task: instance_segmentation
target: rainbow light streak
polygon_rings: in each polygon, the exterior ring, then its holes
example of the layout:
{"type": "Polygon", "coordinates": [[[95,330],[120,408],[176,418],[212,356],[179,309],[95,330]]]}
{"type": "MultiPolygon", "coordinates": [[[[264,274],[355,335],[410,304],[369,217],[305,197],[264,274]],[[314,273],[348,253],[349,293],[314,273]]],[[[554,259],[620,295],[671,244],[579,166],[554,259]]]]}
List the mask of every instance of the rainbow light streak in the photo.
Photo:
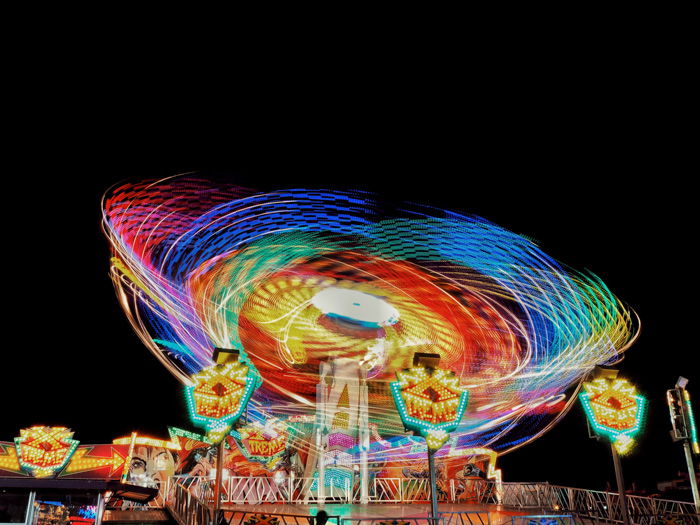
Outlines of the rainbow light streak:
{"type": "Polygon", "coordinates": [[[63,469],[69,462],[80,442],[72,439],[73,433],[70,429],[63,427],[37,426],[20,430],[20,437],[15,438],[15,446],[20,467],[38,478],[48,477],[63,469]]]}
{"type": "Polygon", "coordinates": [[[590,423],[596,433],[605,436],[611,440],[619,453],[623,454],[630,451],[634,443],[633,437],[640,431],[645,411],[646,401],[644,397],[637,395],[635,387],[625,379],[614,379],[599,378],[583,384],[585,392],[578,394],[590,423]]]}
{"type": "MultiPolygon", "coordinates": [[[[104,196],[103,226],[112,246],[111,274],[119,301],[140,339],[175,376],[188,385],[191,376],[212,365],[213,348],[234,348],[266,382],[251,395],[249,412],[254,419],[266,419],[262,412],[283,417],[299,430],[294,445],[305,451],[316,444],[303,419],[315,416],[319,364],[340,358],[356,360],[363,367],[368,383],[368,422],[376,431],[367,460],[388,456],[394,450],[374,443],[393,445],[402,438],[403,424],[393,404],[390,384],[401,370],[411,367],[414,352],[439,353],[441,366],[454,371],[469,393],[469,405],[444,451],[484,447],[502,453],[517,448],[549,429],[572,406],[571,392],[596,365],[615,364],[637,336],[631,314],[597,276],[566,269],[529,240],[484,219],[418,204],[392,204],[362,192],[294,189],[264,192],[188,175],[121,185],[104,196]]],[[[228,409],[212,401],[207,409],[213,418],[228,409]]]]}

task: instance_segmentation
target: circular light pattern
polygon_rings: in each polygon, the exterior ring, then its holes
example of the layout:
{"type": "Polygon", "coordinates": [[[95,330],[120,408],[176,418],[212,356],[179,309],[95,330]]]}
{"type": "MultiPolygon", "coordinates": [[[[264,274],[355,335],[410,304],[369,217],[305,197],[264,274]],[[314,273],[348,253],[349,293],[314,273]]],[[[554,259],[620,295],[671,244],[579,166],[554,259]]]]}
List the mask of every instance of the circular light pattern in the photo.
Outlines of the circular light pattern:
{"type": "MultiPolygon", "coordinates": [[[[366,193],[299,189],[263,192],[186,176],[119,186],[104,197],[104,226],[113,248],[111,272],[120,302],[141,339],[174,375],[186,383],[190,375],[212,364],[213,348],[237,348],[264,380],[250,402],[251,419],[265,420],[265,414],[296,422],[315,414],[320,364],[357,362],[367,380],[368,420],[381,439],[369,443],[370,460],[398,460],[411,455],[397,443],[408,443],[388,387],[400,370],[411,367],[415,351],[440,354],[440,368],[453,371],[470,396],[464,416],[440,454],[453,455],[466,448],[485,447],[501,452],[511,450],[545,431],[571,406],[572,392],[595,365],[616,363],[635,336],[630,313],[596,276],[565,269],[531,241],[479,217],[413,204],[389,205],[366,193]]],[[[359,395],[343,377],[350,390],[333,423],[357,445],[347,451],[360,453],[360,440],[347,425],[359,395]]],[[[307,447],[315,441],[314,434],[297,430],[295,442],[307,447]]]]}

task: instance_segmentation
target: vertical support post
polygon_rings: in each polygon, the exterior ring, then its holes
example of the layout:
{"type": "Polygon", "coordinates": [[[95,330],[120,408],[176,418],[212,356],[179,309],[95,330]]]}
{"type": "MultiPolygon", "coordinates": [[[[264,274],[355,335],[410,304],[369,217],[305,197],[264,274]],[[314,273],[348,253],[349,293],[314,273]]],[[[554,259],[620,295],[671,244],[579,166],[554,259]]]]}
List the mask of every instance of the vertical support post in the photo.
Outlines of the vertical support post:
{"type": "Polygon", "coordinates": [[[121,479],[121,483],[126,483],[129,473],[137,436],[137,432],[132,432],[131,437],[130,445],[126,459],[123,467],[123,471],[121,479]]]}
{"type": "Polygon", "coordinates": [[[105,497],[104,493],[100,492],[98,496],[96,507],[96,516],[95,520],[94,525],[102,525],[103,520],[103,516],[105,508],[105,497]]]}
{"type": "Polygon", "coordinates": [[[318,452],[318,465],[317,469],[318,473],[317,482],[317,496],[318,504],[321,508],[325,502],[325,455],[321,430],[320,426],[317,430],[316,444],[318,452]]]}
{"type": "Polygon", "coordinates": [[[366,371],[362,370],[362,376],[360,389],[359,426],[360,462],[360,503],[365,504],[369,503],[369,482],[368,461],[369,437],[368,419],[367,396],[366,371]]]}
{"type": "Polygon", "coordinates": [[[27,507],[25,515],[25,525],[33,525],[34,520],[36,491],[30,491],[28,498],[27,507]]]}
{"type": "Polygon", "coordinates": [[[429,475],[430,477],[431,505],[431,522],[433,525],[437,525],[438,513],[437,493],[436,480],[436,476],[434,458],[435,451],[428,448],[429,475]]]}
{"type": "Polygon", "coordinates": [[[321,362],[321,367],[320,380],[316,387],[317,391],[316,441],[317,453],[317,469],[318,473],[317,482],[317,494],[318,506],[322,508],[325,503],[325,450],[323,430],[326,424],[326,406],[325,402],[326,398],[324,390],[326,371],[330,365],[321,362]]]}
{"type": "Polygon", "coordinates": [[[696,513],[700,514],[700,496],[698,491],[698,487],[693,461],[690,444],[688,440],[685,440],[683,444],[688,470],[692,493],[696,511],[696,513]]]}
{"type": "Polygon", "coordinates": [[[221,492],[222,476],[224,460],[224,444],[225,438],[221,440],[218,446],[217,457],[216,471],[215,486],[215,492],[214,496],[215,500],[215,519],[218,519],[218,516],[221,504],[221,492]]]}
{"type": "Polygon", "coordinates": [[[622,516],[624,525],[631,525],[629,517],[623,477],[621,465],[618,453],[613,443],[611,443],[611,448],[615,469],[616,478],[622,513],[622,516]]]}

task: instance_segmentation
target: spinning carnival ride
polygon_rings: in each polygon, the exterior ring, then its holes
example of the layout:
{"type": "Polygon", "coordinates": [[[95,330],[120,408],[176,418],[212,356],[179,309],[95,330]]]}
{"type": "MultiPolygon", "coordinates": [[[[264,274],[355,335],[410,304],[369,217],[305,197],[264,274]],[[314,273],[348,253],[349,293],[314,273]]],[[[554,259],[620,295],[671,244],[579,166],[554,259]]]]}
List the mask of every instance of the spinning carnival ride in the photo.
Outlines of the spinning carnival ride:
{"type": "MultiPolygon", "coordinates": [[[[636,335],[630,313],[596,276],[565,269],[530,241],[481,218],[415,204],[391,205],[368,193],[315,190],[283,190],[266,193],[186,175],[154,181],[123,185],[110,191],[104,198],[104,226],[113,248],[111,272],[120,302],[143,342],[177,378],[191,386],[190,376],[211,365],[214,348],[235,349],[262,381],[250,398],[243,435],[235,429],[228,440],[241,449],[254,442],[269,471],[286,467],[312,478],[322,449],[326,475],[348,476],[361,460],[387,476],[425,457],[425,441],[406,434],[389,387],[401,371],[412,366],[415,352],[439,354],[439,367],[453,372],[469,396],[463,416],[436,457],[444,463],[464,465],[473,455],[505,453],[541,435],[570,408],[581,381],[596,365],[616,363],[636,335]],[[285,448],[285,461],[269,461],[278,457],[285,448]]],[[[427,403],[439,403],[438,386],[427,390],[427,403]]],[[[246,449],[246,455],[254,463],[257,456],[246,449]]]]}

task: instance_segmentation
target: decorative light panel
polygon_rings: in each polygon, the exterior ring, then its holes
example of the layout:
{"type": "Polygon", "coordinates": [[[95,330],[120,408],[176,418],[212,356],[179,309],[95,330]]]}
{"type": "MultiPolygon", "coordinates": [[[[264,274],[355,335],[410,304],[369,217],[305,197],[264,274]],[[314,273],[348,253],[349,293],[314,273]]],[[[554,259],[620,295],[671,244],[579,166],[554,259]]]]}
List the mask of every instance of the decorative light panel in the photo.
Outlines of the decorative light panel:
{"type": "Polygon", "coordinates": [[[249,399],[256,387],[256,378],[251,372],[250,367],[245,363],[238,360],[221,365],[213,365],[192,376],[193,386],[187,386],[185,390],[190,416],[193,424],[205,428],[209,433],[220,434],[225,433],[226,429],[238,419],[245,409],[249,399]]]}
{"type": "Polygon", "coordinates": [[[15,438],[15,444],[20,467],[36,477],[48,477],[60,471],[67,465],[79,444],[79,441],[72,439],[73,433],[70,429],[63,427],[37,426],[20,430],[20,437],[15,438]]]}
{"type": "Polygon", "coordinates": [[[635,387],[625,379],[617,378],[613,379],[603,378],[598,378],[583,384],[584,390],[579,396],[591,426],[597,434],[607,437],[612,441],[619,453],[623,454],[629,451],[634,443],[633,437],[641,430],[646,402],[645,398],[637,394],[635,387]]]}
{"type": "Polygon", "coordinates": [[[429,449],[437,450],[447,441],[450,432],[457,429],[466,408],[468,399],[468,392],[460,386],[459,380],[453,372],[439,368],[433,369],[422,367],[417,367],[396,373],[398,381],[391,383],[391,391],[403,422],[406,428],[417,432],[424,436],[429,449]]]}

